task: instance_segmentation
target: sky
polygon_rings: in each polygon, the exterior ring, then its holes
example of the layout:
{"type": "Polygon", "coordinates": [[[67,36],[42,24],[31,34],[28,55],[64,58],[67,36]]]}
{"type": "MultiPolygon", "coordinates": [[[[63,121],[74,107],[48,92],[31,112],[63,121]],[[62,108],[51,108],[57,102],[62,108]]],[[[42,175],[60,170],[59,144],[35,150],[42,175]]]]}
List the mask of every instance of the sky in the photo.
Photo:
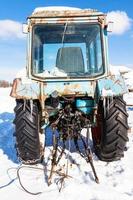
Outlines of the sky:
{"type": "Polygon", "coordinates": [[[67,6],[83,8],[89,8],[96,9],[105,13],[107,13],[108,19],[110,21],[114,20],[113,28],[113,32],[109,36],[109,59],[111,65],[124,65],[133,68],[133,0],[49,0],[16,0],[5,0],[0,2],[0,80],[7,80],[12,81],[15,76],[17,72],[26,66],[26,38],[24,34],[22,34],[22,23],[25,23],[27,16],[31,15],[31,14],[36,7],[55,6],[67,6]]]}

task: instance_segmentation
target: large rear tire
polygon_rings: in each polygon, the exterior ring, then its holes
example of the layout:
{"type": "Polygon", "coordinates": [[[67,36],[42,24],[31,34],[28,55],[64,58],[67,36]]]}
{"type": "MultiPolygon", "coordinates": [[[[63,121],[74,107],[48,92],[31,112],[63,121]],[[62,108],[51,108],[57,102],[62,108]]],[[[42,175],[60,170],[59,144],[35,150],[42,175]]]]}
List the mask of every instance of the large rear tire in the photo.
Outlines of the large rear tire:
{"type": "Polygon", "coordinates": [[[126,109],[126,104],[122,97],[114,97],[113,99],[111,98],[106,98],[105,101],[101,101],[99,102],[97,118],[97,126],[92,128],[92,135],[95,151],[100,160],[109,162],[111,161],[115,161],[120,159],[124,156],[124,152],[126,145],[126,143],[128,140],[127,132],[128,128],[127,118],[128,116],[126,109]]]}
{"type": "Polygon", "coordinates": [[[43,157],[43,149],[42,145],[40,141],[40,122],[39,111],[37,103],[34,102],[32,105],[29,100],[24,100],[26,101],[20,100],[16,100],[17,104],[14,110],[15,114],[14,125],[15,123],[15,128],[16,146],[17,154],[22,163],[27,164],[34,164],[42,161],[43,157]]]}

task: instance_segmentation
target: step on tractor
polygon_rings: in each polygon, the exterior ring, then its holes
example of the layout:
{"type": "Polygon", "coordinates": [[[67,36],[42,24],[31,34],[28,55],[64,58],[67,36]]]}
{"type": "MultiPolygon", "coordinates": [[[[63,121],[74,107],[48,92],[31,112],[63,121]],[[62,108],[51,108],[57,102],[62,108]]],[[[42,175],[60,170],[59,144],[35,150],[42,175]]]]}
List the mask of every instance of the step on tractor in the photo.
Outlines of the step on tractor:
{"type": "Polygon", "coordinates": [[[86,9],[80,9],[65,7],[44,7],[36,8],[32,14],[28,18],[27,23],[23,27],[23,32],[27,34],[28,45],[27,50],[26,76],[20,76],[14,80],[11,92],[11,96],[16,99],[15,116],[14,122],[15,126],[16,149],[18,157],[23,164],[35,164],[44,160],[44,150],[47,145],[45,141],[46,132],[49,127],[52,133],[53,148],[51,161],[53,166],[57,165],[67,147],[69,150],[68,143],[72,142],[77,152],[91,164],[95,177],[97,178],[92,161],[91,150],[95,153],[100,160],[108,162],[120,160],[124,155],[125,148],[128,140],[127,131],[128,130],[126,104],[123,98],[123,94],[128,92],[122,76],[111,73],[109,66],[107,36],[108,34],[109,24],[106,19],[106,15],[96,10],[86,9]],[[93,143],[93,147],[89,147],[88,139],[90,132],[93,143]],[[86,130],[86,136],[82,135],[82,130],[86,130]],[[58,149],[59,144],[61,146],[60,155],[58,149]]]}

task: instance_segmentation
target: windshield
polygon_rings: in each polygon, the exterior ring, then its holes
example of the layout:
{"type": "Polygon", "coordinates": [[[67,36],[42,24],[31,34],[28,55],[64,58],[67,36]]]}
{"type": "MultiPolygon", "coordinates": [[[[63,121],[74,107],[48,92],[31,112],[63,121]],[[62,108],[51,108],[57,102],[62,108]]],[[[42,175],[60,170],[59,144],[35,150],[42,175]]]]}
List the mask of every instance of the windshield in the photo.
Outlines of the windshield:
{"type": "Polygon", "coordinates": [[[94,77],[99,75],[104,72],[103,63],[102,48],[100,30],[100,26],[97,24],[87,24],[83,23],[81,24],[77,23],[73,24],[65,23],[67,24],[52,24],[40,25],[34,26],[33,30],[32,53],[32,74],[36,76],[48,78],[51,77],[76,77],[94,77]]]}

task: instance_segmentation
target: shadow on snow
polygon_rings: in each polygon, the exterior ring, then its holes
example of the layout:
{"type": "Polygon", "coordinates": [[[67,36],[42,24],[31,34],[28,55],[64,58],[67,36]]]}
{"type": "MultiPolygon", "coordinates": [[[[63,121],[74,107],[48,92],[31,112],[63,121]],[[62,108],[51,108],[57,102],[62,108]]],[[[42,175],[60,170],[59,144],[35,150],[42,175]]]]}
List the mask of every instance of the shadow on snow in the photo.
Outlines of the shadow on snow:
{"type": "Polygon", "coordinates": [[[15,143],[13,135],[14,131],[14,126],[13,124],[14,114],[12,113],[5,112],[0,114],[0,149],[2,149],[4,154],[6,154],[7,155],[9,160],[11,160],[16,163],[18,163],[16,153],[15,146],[14,148],[15,143]]]}
{"type": "MultiPolygon", "coordinates": [[[[12,113],[5,112],[0,114],[0,149],[2,149],[4,154],[8,156],[8,159],[14,161],[12,162],[18,163],[18,159],[16,154],[15,143],[15,137],[14,139],[13,135],[15,131],[15,128],[13,122],[14,118],[14,114],[12,113]]],[[[47,127],[45,131],[45,136],[46,140],[45,143],[46,147],[48,147],[53,146],[52,137],[52,131],[50,127],[47,127]]],[[[71,140],[69,144],[69,141],[66,142],[66,149],[69,150],[71,151],[69,152],[75,152],[77,151],[74,144],[73,140],[71,140]],[[71,148],[69,146],[70,144],[71,148]]],[[[79,139],[79,145],[82,152],[83,146],[83,145],[81,141],[79,139]]],[[[63,145],[61,141],[60,140],[58,145],[61,146],[63,145]]],[[[58,138],[59,134],[56,130],[55,132],[55,133],[58,138]]]]}

